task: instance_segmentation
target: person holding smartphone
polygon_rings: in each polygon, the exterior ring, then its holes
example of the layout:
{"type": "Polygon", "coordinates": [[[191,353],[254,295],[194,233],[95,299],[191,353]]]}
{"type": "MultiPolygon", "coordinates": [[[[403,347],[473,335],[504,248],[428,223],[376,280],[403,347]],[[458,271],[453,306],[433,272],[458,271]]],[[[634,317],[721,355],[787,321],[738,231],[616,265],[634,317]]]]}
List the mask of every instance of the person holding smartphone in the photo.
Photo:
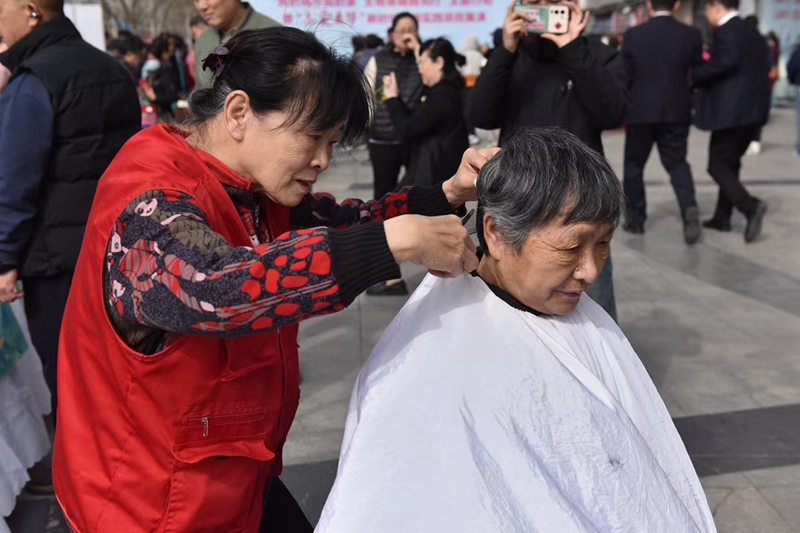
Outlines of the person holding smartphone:
{"type": "Polygon", "coordinates": [[[459,166],[464,152],[469,148],[468,131],[463,114],[462,92],[464,87],[464,79],[457,69],[466,59],[457,53],[451,43],[442,37],[424,42],[420,47],[418,63],[420,76],[425,87],[424,100],[412,113],[400,96],[400,91],[395,73],[385,76],[383,81],[386,100],[393,126],[402,140],[413,146],[409,167],[400,186],[432,185],[443,181],[442,176],[452,175],[459,166]]]}
{"type": "Polygon", "coordinates": [[[369,144],[369,151],[374,173],[374,198],[380,198],[396,188],[401,168],[408,165],[409,153],[409,145],[400,135],[391,118],[383,83],[384,77],[394,73],[400,96],[411,113],[420,105],[424,86],[419,73],[416,54],[420,46],[417,18],[410,13],[404,12],[395,16],[391,28],[391,39],[386,48],[377,52],[368,62],[365,69],[365,76],[374,90],[376,97],[376,107],[370,131],[369,144]]]}
{"type": "MultiPolygon", "coordinates": [[[[366,65],[364,75],[373,90],[375,97],[375,110],[369,134],[368,148],[373,170],[374,182],[373,199],[379,199],[396,189],[402,168],[409,169],[412,148],[409,142],[402,137],[391,117],[390,107],[387,102],[389,98],[384,87],[384,78],[394,73],[399,96],[403,101],[408,112],[412,113],[420,106],[424,88],[417,64],[417,57],[420,47],[418,19],[410,12],[403,12],[396,15],[390,28],[387,46],[373,55],[366,65]]],[[[366,292],[372,296],[408,296],[408,288],[401,279],[378,283],[366,292]]]]}
{"type": "MultiPolygon", "coordinates": [[[[603,130],[617,128],[622,124],[629,101],[626,85],[626,73],[623,58],[617,51],[596,40],[591,40],[581,35],[588,22],[588,15],[571,2],[553,4],[528,0],[514,1],[509,6],[503,26],[503,45],[494,51],[470,95],[467,105],[468,121],[476,127],[484,129],[501,128],[500,144],[520,127],[562,127],[597,151],[603,153],[601,134],[603,130]],[[530,12],[514,9],[519,5],[565,5],[570,11],[568,25],[563,33],[529,33],[530,12]]],[[[590,288],[589,293],[612,317],[616,315],[610,259],[596,283],[590,288]]]]}

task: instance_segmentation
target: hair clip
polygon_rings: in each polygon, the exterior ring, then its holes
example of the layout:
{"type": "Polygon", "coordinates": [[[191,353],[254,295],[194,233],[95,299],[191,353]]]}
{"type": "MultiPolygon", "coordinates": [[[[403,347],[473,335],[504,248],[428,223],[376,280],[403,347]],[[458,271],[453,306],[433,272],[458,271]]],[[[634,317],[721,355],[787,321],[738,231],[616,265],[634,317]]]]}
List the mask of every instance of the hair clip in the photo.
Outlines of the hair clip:
{"type": "Polygon", "coordinates": [[[215,48],[202,62],[202,66],[203,70],[213,70],[216,78],[220,76],[225,66],[224,57],[230,54],[230,51],[225,44],[218,44],[215,48]]]}

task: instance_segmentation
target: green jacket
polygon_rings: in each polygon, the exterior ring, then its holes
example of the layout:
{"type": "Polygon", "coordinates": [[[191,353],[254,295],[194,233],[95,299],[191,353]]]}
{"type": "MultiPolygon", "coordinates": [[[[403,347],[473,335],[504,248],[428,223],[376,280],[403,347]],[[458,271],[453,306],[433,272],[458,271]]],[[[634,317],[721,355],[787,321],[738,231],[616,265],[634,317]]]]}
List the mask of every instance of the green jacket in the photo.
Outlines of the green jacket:
{"type": "MultiPolygon", "coordinates": [[[[211,27],[204,32],[197,40],[195,44],[196,84],[196,88],[206,88],[211,86],[213,81],[213,73],[209,70],[203,71],[202,66],[203,60],[222,42],[223,37],[216,28],[211,27]]],[[[249,4],[245,4],[247,9],[242,23],[237,27],[225,35],[226,40],[232,37],[242,31],[269,28],[282,26],[278,22],[262,14],[255,11],[249,4]]]]}

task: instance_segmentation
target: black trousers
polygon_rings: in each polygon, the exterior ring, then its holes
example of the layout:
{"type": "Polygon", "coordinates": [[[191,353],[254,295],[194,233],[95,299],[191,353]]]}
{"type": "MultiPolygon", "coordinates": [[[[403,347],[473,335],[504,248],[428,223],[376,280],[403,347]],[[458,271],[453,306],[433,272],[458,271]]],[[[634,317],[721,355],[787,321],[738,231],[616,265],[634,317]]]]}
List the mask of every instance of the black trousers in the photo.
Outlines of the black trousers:
{"type": "Polygon", "coordinates": [[[646,219],[646,201],[643,172],[654,143],[657,146],[662,163],[669,174],[672,186],[676,195],[681,212],[696,205],[695,191],[690,167],[686,159],[689,130],[689,125],[669,124],[635,124],[626,126],[623,188],[628,201],[627,212],[627,220],[636,225],[642,226],[646,219]]]}
{"type": "Polygon", "coordinates": [[[407,144],[377,144],[369,141],[368,148],[373,168],[374,180],[374,199],[379,199],[396,189],[401,169],[404,165],[407,168],[409,156],[409,148],[407,144]]]}
{"type": "Polygon", "coordinates": [[[51,392],[52,400],[53,419],[55,420],[57,404],[57,363],[59,336],[63,316],[72,280],[72,273],[49,277],[32,277],[23,279],[24,297],[25,310],[32,342],[41,359],[45,380],[51,392]]]}
{"type": "Polygon", "coordinates": [[[264,494],[263,513],[259,533],[312,533],[314,528],[306,518],[298,503],[278,477],[268,478],[264,494]]]}
{"type": "Polygon", "coordinates": [[[760,126],[747,126],[729,129],[713,131],[710,139],[708,171],[720,188],[715,212],[714,219],[726,221],[730,219],[734,206],[746,215],[753,213],[758,205],[758,200],[750,195],[740,181],[741,159],[760,126]]]}

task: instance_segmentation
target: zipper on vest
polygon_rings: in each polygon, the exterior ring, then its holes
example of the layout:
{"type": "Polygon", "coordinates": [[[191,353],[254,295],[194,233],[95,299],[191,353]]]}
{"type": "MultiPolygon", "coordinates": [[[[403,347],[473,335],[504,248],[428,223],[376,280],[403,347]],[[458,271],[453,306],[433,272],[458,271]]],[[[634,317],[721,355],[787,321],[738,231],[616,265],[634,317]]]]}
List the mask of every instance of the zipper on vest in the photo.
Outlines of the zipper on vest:
{"type": "Polygon", "coordinates": [[[258,411],[246,413],[211,416],[205,416],[198,418],[192,418],[188,420],[189,427],[197,428],[202,427],[203,438],[208,438],[210,431],[210,424],[212,420],[215,422],[215,427],[244,423],[253,422],[260,420],[264,418],[264,409],[259,409],[258,411]]]}
{"type": "Polygon", "coordinates": [[[284,358],[285,357],[283,348],[280,328],[277,329],[277,343],[281,356],[283,371],[281,374],[281,406],[279,410],[276,430],[280,435],[282,431],[282,424],[284,421],[284,411],[286,407],[286,364],[284,358]]]}

